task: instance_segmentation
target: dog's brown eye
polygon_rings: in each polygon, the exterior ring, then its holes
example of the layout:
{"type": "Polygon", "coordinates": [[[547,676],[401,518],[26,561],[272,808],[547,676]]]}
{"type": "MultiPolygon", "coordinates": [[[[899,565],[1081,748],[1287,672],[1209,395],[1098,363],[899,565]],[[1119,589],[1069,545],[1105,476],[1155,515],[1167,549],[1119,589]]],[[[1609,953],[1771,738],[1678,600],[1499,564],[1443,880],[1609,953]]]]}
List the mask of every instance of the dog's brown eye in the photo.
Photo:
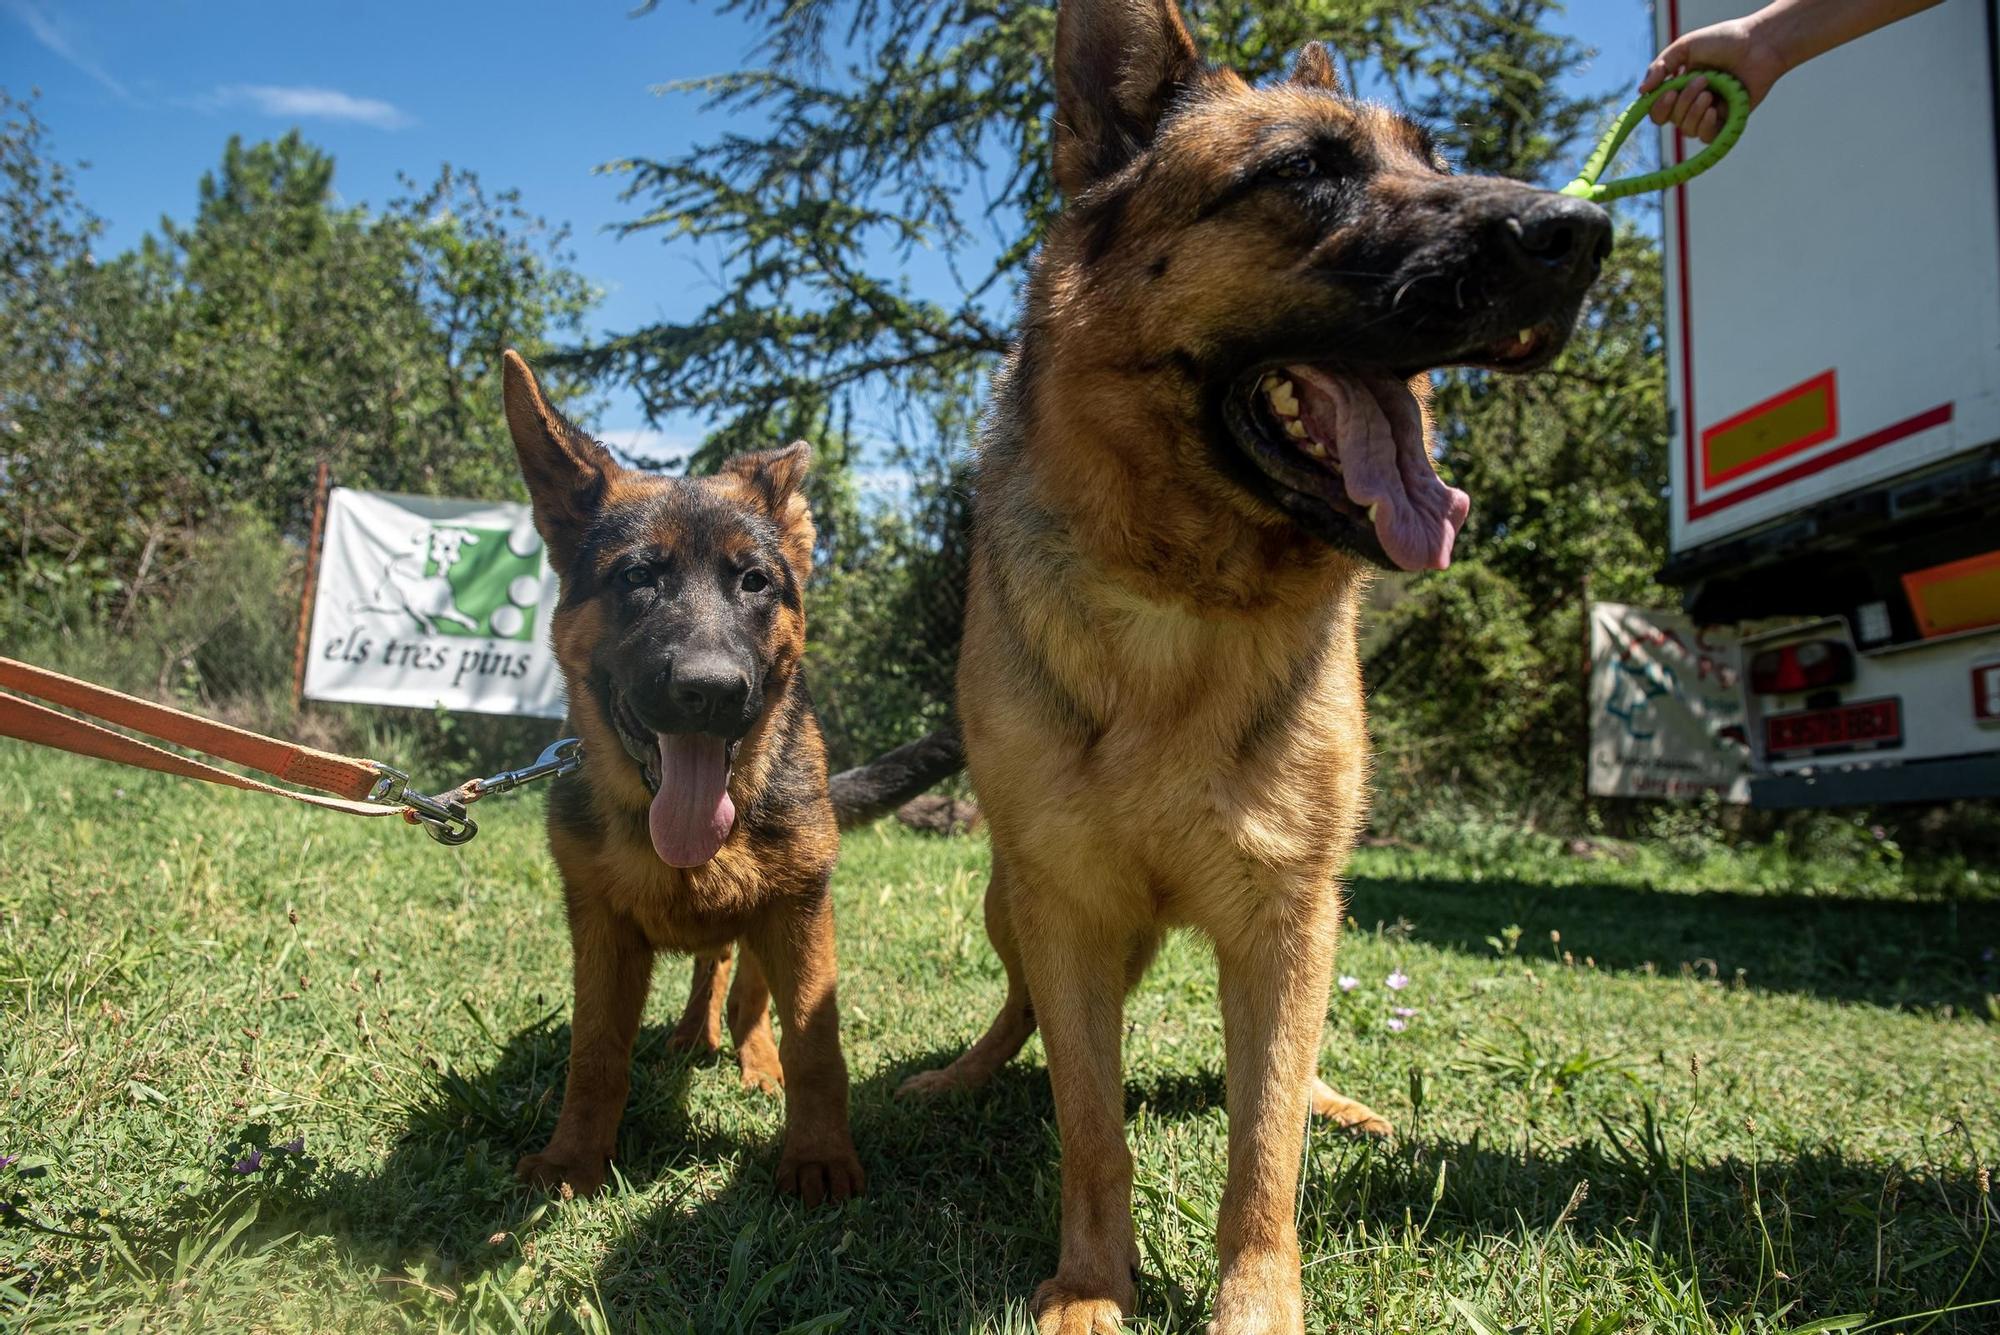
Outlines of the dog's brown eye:
{"type": "Polygon", "coordinates": [[[762,592],[769,587],[770,581],[760,570],[750,570],[743,575],[741,581],[741,587],[744,592],[753,594],[762,592]]]}
{"type": "Polygon", "coordinates": [[[626,567],[619,575],[620,582],[628,588],[644,587],[652,582],[652,573],[648,567],[640,565],[626,567]]]}
{"type": "Polygon", "coordinates": [[[1304,179],[1316,175],[1318,164],[1310,154],[1301,152],[1280,159],[1271,166],[1268,173],[1277,179],[1290,180],[1304,179]]]}

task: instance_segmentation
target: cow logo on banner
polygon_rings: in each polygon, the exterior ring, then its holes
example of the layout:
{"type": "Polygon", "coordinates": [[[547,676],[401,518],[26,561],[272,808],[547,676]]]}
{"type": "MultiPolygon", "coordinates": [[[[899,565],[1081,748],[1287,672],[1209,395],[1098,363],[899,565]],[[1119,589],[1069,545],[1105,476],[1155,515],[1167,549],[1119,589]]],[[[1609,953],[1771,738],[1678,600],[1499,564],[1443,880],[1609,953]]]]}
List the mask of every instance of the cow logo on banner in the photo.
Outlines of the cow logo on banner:
{"type": "Polygon", "coordinates": [[[304,694],[311,699],[552,717],[565,713],[561,677],[550,648],[549,625],[558,593],[528,506],[372,493],[339,488],[330,492],[306,663],[304,694]]]}
{"type": "Polygon", "coordinates": [[[1589,791],[1595,796],[1689,799],[1711,792],[1732,803],[1748,801],[1749,756],[1740,683],[1740,652],[1735,636],[1712,628],[1699,628],[1685,615],[1599,602],[1590,607],[1591,629],[1589,791]]]}

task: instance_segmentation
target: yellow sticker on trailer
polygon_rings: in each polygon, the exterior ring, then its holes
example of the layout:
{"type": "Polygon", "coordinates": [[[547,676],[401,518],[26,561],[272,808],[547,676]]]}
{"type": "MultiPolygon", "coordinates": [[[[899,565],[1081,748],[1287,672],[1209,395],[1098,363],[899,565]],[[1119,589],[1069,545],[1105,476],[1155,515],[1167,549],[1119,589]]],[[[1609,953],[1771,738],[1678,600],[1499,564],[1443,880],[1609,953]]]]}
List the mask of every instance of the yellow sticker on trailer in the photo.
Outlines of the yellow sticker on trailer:
{"type": "Polygon", "coordinates": [[[1712,486],[1834,438],[1839,432],[1835,371],[1828,370],[1702,431],[1703,484],[1712,486]]]}

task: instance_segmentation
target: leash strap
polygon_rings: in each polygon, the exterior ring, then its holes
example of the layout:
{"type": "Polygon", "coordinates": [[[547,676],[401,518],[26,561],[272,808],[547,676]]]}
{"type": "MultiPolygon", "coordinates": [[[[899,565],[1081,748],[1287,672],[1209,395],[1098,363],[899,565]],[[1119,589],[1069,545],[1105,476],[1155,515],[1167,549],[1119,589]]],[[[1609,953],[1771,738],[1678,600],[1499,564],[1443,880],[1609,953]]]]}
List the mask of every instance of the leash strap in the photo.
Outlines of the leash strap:
{"type": "Polygon", "coordinates": [[[271,738],[0,656],[0,688],[17,694],[0,693],[0,735],[163,773],[287,797],[306,804],[367,816],[401,814],[401,804],[383,804],[385,772],[377,764],[271,738]],[[319,791],[301,792],[228,771],[22,697],[32,696],[319,791]]]}
{"type": "Polygon", "coordinates": [[[1668,80],[1630,105],[1592,151],[1576,179],[1562,189],[1559,193],[1600,203],[1683,184],[1716,164],[1733,148],[1743,133],[1751,107],[1747,91],[1735,77],[1720,71],[1693,71],[1668,80]],[[1703,78],[1724,102],[1727,117],[1716,139],[1691,158],[1656,171],[1599,184],[1605,168],[1663,94],[1683,88],[1696,78],[1703,78]]]}

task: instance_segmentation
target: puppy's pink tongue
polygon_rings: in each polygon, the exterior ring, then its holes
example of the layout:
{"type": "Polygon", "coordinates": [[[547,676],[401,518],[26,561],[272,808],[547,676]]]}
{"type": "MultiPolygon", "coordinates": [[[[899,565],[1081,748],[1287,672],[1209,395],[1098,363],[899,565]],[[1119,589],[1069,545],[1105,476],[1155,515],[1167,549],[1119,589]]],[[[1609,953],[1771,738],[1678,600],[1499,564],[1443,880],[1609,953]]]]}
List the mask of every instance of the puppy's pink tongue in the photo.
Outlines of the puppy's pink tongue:
{"type": "Polygon", "coordinates": [[[736,812],[727,787],[730,769],[728,744],[720,738],[690,734],[659,734],[660,782],[649,812],[649,833],[660,860],[677,868],[692,868],[711,860],[732,830],[736,812]]]}
{"type": "Polygon", "coordinates": [[[1375,533],[1386,555],[1403,570],[1448,568],[1455,540],[1470,511],[1467,494],[1440,481],[1427,453],[1421,410],[1406,383],[1393,378],[1337,375],[1311,365],[1294,365],[1284,368],[1299,388],[1304,418],[1311,435],[1336,453],[1348,498],[1369,511],[1375,533]]]}

